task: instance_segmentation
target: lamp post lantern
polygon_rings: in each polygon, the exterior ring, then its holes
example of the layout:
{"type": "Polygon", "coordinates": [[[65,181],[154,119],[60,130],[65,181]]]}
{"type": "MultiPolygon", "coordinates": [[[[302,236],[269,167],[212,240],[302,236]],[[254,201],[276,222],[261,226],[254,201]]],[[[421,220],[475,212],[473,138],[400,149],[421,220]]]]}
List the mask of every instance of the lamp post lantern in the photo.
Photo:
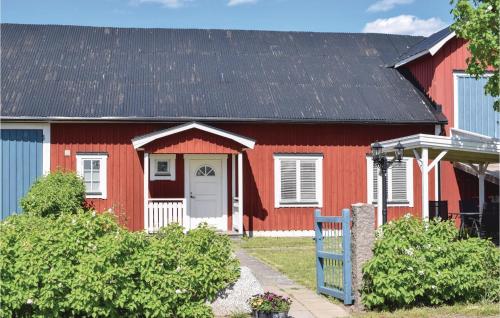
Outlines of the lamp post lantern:
{"type": "MultiPolygon", "coordinates": [[[[385,153],[382,152],[383,148],[379,142],[374,142],[371,147],[371,153],[372,159],[375,165],[381,169],[382,179],[382,189],[383,187],[382,196],[382,223],[385,224],[387,223],[387,199],[388,195],[387,174],[387,170],[391,167],[394,162],[401,162],[403,157],[404,148],[400,142],[394,147],[394,156],[392,160],[388,159],[385,153]]],[[[380,189],[377,190],[380,191],[380,189]]]]}

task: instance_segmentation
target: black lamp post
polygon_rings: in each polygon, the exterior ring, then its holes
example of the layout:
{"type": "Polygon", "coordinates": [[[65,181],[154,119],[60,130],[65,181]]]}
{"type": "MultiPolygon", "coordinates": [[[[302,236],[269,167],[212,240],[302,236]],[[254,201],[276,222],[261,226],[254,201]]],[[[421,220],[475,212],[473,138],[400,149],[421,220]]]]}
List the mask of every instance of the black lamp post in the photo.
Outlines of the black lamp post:
{"type": "MultiPolygon", "coordinates": [[[[394,147],[395,153],[393,160],[388,160],[386,154],[382,152],[382,146],[379,142],[375,142],[371,148],[372,154],[371,152],[373,162],[376,166],[380,167],[382,174],[382,183],[383,187],[382,198],[382,224],[387,224],[387,199],[388,195],[387,193],[388,189],[387,180],[387,171],[390,166],[395,162],[401,162],[402,160],[404,148],[399,141],[395,148],[394,147]]],[[[377,190],[380,191],[380,189],[377,190]]]]}

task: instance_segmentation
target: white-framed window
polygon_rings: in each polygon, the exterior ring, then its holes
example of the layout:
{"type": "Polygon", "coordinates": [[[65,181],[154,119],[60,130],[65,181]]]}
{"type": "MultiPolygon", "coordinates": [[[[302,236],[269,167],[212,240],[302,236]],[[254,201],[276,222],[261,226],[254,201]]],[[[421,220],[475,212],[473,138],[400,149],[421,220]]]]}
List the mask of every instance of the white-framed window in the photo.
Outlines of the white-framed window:
{"type": "MultiPolygon", "coordinates": [[[[413,158],[409,157],[404,157],[400,163],[396,162],[387,170],[388,193],[388,206],[400,206],[413,207],[413,158]]],[[[377,205],[377,193],[378,189],[377,184],[377,178],[382,178],[379,175],[378,169],[373,162],[372,157],[368,156],[366,157],[367,163],[367,192],[368,202],[377,205]]],[[[387,158],[390,160],[393,158],[387,158]]]]}
{"type": "Polygon", "coordinates": [[[274,154],[274,161],[275,193],[275,207],[322,207],[323,195],[323,155],[319,154],[274,154]]]}
{"type": "Polygon", "coordinates": [[[176,154],[150,154],[150,180],[154,181],[155,180],[168,180],[175,181],[175,162],[176,154]]]}
{"type": "Polygon", "coordinates": [[[86,198],[96,198],[107,199],[107,161],[108,155],[101,153],[77,153],[76,157],[77,161],[77,172],[83,179],[86,190],[86,198]]]}

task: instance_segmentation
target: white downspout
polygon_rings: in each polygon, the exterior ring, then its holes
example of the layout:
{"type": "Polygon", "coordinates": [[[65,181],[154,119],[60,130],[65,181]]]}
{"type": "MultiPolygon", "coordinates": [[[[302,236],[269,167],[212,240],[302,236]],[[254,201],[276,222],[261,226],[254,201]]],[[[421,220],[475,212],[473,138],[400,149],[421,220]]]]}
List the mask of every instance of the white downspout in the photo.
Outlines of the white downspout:
{"type": "Polygon", "coordinates": [[[143,178],[144,184],[144,192],[143,196],[144,200],[144,228],[147,232],[149,229],[149,218],[148,213],[149,185],[149,153],[145,152],[144,153],[144,180],[143,178]]]}
{"type": "Polygon", "coordinates": [[[377,165],[377,225],[378,227],[382,226],[383,222],[383,217],[382,208],[383,210],[382,198],[384,189],[383,188],[382,175],[382,171],[377,165]]]}
{"type": "Polygon", "coordinates": [[[239,228],[239,225],[237,224],[238,220],[235,219],[234,210],[234,205],[236,194],[236,162],[235,155],[231,153],[231,190],[232,196],[231,203],[231,207],[230,207],[233,219],[232,218],[233,221],[232,228],[235,229],[239,228]]]}
{"type": "Polygon", "coordinates": [[[244,195],[243,186],[243,153],[238,153],[238,197],[239,199],[238,204],[239,230],[239,234],[244,234],[243,217],[244,195]]]}

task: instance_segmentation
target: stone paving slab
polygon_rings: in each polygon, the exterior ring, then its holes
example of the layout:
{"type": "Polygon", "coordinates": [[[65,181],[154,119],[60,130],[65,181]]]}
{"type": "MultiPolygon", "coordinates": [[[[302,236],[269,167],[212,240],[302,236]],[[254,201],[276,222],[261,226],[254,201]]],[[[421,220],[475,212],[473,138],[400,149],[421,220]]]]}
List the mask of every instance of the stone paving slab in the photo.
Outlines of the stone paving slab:
{"type": "Polygon", "coordinates": [[[288,278],[276,270],[240,249],[235,252],[240,261],[241,265],[249,268],[260,283],[265,291],[270,291],[291,298],[293,302],[289,314],[293,318],[322,318],[349,317],[349,312],[342,305],[338,305],[330,302],[325,297],[321,296],[288,278]]]}

